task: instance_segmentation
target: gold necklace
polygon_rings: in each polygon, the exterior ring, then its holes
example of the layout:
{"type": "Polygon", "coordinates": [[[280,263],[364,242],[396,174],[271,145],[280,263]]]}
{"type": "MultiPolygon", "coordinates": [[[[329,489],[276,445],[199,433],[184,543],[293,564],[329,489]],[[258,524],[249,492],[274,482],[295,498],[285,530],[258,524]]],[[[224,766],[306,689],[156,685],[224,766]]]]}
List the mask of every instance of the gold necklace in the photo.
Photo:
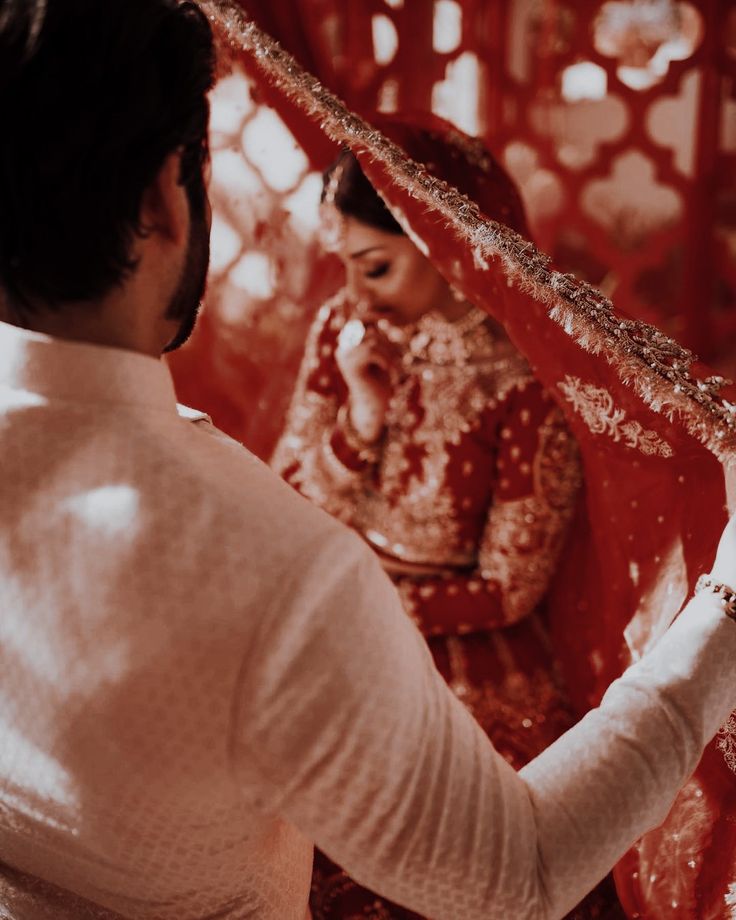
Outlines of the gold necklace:
{"type": "Polygon", "coordinates": [[[440,365],[464,365],[470,357],[472,343],[467,338],[468,334],[483,325],[487,318],[485,312],[473,307],[467,314],[452,323],[436,311],[431,311],[421,317],[408,341],[408,361],[421,360],[440,365]]]}

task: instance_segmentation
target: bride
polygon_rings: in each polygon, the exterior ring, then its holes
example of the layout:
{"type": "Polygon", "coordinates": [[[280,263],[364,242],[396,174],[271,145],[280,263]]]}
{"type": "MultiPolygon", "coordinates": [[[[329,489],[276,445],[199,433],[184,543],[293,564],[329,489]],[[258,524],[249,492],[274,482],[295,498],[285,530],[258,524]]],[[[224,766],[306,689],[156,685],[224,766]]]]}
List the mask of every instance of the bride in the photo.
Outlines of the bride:
{"type": "MultiPolygon", "coordinates": [[[[510,764],[519,769],[570,726],[570,713],[559,683],[541,608],[566,540],[578,498],[581,478],[577,448],[560,410],[498,324],[454,289],[403,231],[363,173],[354,155],[345,150],[325,175],[322,208],[325,242],[344,262],[346,287],[321,310],[312,330],[286,427],[271,464],[296,489],[357,530],[376,552],[398,588],[406,610],[425,635],[437,667],[510,764]]],[[[485,213],[526,234],[523,210],[513,183],[483,147],[436,118],[430,126],[384,117],[380,126],[414,158],[473,198],[485,213]]],[[[322,856],[317,857],[312,905],[315,918],[406,917],[408,913],[359,888],[322,856]]],[[[573,916],[619,916],[612,893],[603,885],[573,916]]]]}

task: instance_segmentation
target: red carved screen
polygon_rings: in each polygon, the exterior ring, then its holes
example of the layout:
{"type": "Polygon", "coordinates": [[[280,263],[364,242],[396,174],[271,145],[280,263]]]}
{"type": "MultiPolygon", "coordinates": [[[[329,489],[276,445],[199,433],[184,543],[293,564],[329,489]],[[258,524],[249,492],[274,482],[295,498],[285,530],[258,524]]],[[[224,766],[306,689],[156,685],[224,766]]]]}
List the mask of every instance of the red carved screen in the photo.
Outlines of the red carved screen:
{"type": "MultiPolygon", "coordinates": [[[[355,110],[435,111],[485,140],[519,182],[536,241],[559,266],[601,287],[626,312],[661,326],[710,362],[733,372],[736,358],[736,0],[611,0],[586,4],[544,0],[242,0],[249,13],[355,110]]],[[[312,163],[296,144],[288,128],[254,91],[238,69],[223,79],[213,94],[213,270],[206,310],[194,341],[171,360],[181,400],[208,410],[218,423],[264,457],[278,435],[308,323],[321,299],[340,283],[337,267],[320,256],[316,231],[319,175],[335,151],[312,132],[312,163]]]]}

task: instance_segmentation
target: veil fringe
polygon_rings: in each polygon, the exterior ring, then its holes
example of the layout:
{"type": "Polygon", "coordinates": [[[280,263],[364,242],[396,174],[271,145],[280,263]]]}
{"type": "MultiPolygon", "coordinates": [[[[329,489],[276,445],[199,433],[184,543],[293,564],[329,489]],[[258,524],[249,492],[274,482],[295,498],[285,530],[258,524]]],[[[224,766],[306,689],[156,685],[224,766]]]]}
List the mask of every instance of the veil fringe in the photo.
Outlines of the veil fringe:
{"type": "MultiPolygon", "coordinates": [[[[691,352],[652,326],[624,316],[593,286],[554,269],[551,260],[521,235],[482,214],[478,206],[404,154],[401,148],[359,117],[250,20],[233,0],[200,0],[228,52],[239,59],[276,109],[297,116],[291,123],[318,125],[323,135],[353,150],[367,175],[412,240],[463,295],[498,320],[563,410],[581,448],[586,485],[571,540],[548,599],[551,635],[574,704],[580,713],[598,702],[606,687],[667,628],[712,560],[727,515],[736,457],[736,388],[696,360],[691,352]]],[[[736,839],[729,813],[736,803],[736,720],[732,718],[718,741],[712,744],[662,827],[647,834],[615,870],[618,892],[630,916],[687,920],[733,916],[736,839]]],[[[311,140],[295,131],[307,150],[311,140]]]]}

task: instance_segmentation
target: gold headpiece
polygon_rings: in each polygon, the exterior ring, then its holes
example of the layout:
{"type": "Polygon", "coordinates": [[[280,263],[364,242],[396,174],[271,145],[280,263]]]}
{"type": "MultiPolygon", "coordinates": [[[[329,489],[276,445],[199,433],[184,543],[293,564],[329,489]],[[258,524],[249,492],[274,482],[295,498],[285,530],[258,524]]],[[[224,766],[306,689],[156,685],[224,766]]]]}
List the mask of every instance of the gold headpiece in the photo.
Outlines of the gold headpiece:
{"type": "Polygon", "coordinates": [[[331,174],[327,183],[320,209],[321,226],[320,231],[320,239],[323,246],[327,251],[335,252],[340,249],[345,237],[345,218],[335,203],[338,189],[344,172],[344,163],[338,162],[331,174]]]}

